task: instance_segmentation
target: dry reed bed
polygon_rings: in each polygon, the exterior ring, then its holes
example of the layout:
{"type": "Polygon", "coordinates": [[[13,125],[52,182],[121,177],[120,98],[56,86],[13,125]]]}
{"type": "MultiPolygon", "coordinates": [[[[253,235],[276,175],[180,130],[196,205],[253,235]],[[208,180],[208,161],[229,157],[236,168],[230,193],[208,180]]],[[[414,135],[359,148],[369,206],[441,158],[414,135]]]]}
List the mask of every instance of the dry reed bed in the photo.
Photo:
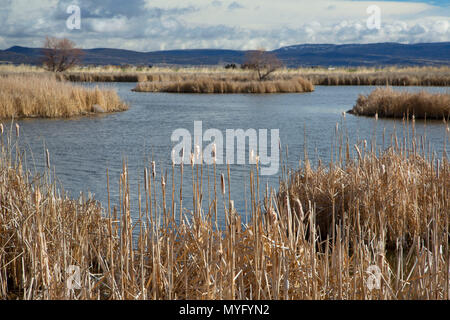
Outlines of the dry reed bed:
{"type": "MultiPolygon", "coordinates": [[[[198,70],[200,71],[196,73],[190,72],[178,72],[174,71],[158,72],[100,72],[96,73],[90,72],[70,72],[57,74],[58,79],[76,82],[165,82],[188,81],[201,81],[207,79],[217,81],[253,81],[258,79],[254,72],[245,71],[239,72],[231,72],[227,71],[217,72],[206,72],[198,70]]],[[[276,75],[275,79],[288,79],[293,78],[289,75],[276,75]]]]}
{"type": "MultiPolygon", "coordinates": [[[[382,85],[405,86],[450,86],[450,68],[446,66],[439,67],[395,67],[373,68],[364,67],[350,68],[336,68],[332,69],[320,68],[311,68],[281,69],[276,71],[272,76],[272,80],[288,80],[293,78],[302,77],[309,80],[315,85],[382,85]]],[[[157,81],[179,81],[192,80],[202,77],[208,77],[228,79],[236,78],[242,80],[256,80],[253,73],[243,69],[225,69],[219,66],[215,67],[155,67],[151,68],[135,66],[120,67],[116,66],[108,66],[92,67],[77,67],[70,71],[56,75],[58,79],[76,82],[134,82],[157,81]]],[[[47,73],[42,68],[22,65],[20,66],[0,66],[0,74],[23,73],[28,74],[32,73],[43,74],[47,73]]]]}
{"type": "Polygon", "coordinates": [[[376,152],[364,152],[364,146],[355,147],[356,159],[351,158],[348,144],[339,149],[338,161],[327,170],[322,166],[313,170],[307,160],[300,170],[282,184],[278,193],[267,190],[260,198],[260,183],[257,165],[250,173],[249,215],[247,224],[234,208],[230,187],[230,169],[221,175],[214,165],[173,166],[171,170],[158,174],[159,168],[153,163],[144,170],[143,182],[139,190],[139,211],[131,213],[128,171],[125,164],[119,182],[119,196],[114,207],[109,199],[106,209],[101,209],[98,203],[88,199],[72,200],[58,194],[49,170],[41,179],[31,176],[19,161],[21,153],[9,138],[2,149],[0,165],[0,298],[41,299],[362,299],[449,299],[449,196],[450,167],[446,157],[437,159],[426,153],[421,139],[407,140],[407,146],[393,138],[392,148],[378,156],[376,152]],[[70,264],[81,268],[81,289],[68,289],[66,269],[70,264]],[[193,199],[182,198],[182,182],[174,179],[176,170],[186,179],[192,179],[193,199]],[[370,290],[369,267],[380,269],[380,287],[370,290]],[[217,217],[220,213],[225,216],[225,226],[219,228],[217,217]],[[333,222],[332,230],[321,225],[324,219],[333,222]],[[202,181],[205,174],[209,178],[208,193],[202,181]],[[185,210],[186,202],[192,204],[192,210],[185,210]],[[327,237],[320,237],[325,229],[327,237]]]}
{"type": "Polygon", "coordinates": [[[381,85],[404,86],[450,86],[450,72],[428,72],[424,71],[410,72],[401,72],[396,71],[388,72],[383,71],[371,73],[359,72],[357,71],[353,73],[331,73],[317,74],[305,73],[303,76],[312,82],[316,85],[329,85],[333,86],[342,85],[381,85]]]}
{"type": "Polygon", "coordinates": [[[0,76],[0,118],[15,118],[38,117],[54,118],[55,117],[69,117],[87,114],[97,111],[111,112],[128,110],[128,106],[122,101],[114,90],[95,88],[85,88],[56,80],[53,76],[41,75],[10,75],[6,76],[0,76]],[[100,106],[102,110],[95,109],[94,105],[100,106]]]}
{"type": "Polygon", "coordinates": [[[132,90],[138,92],[160,92],[183,93],[216,93],[220,94],[233,93],[255,93],[259,94],[270,93],[283,93],[310,92],[314,91],[314,86],[308,81],[302,78],[297,78],[289,80],[276,80],[260,81],[252,80],[248,81],[230,80],[219,80],[208,78],[198,78],[193,80],[177,81],[171,81],[141,82],[132,90]]]}
{"type": "MultiPolygon", "coordinates": [[[[301,68],[297,69],[281,69],[275,72],[272,76],[272,80],[287,80],[298,77],[302,77],[310,81],[315,85],[382,85],[405,86],[450,86],[450,69],[447,67],[433,67],[397,68],[389,67],[380,69],[370,68],[356,68],[352,69],[338,68],[334,70],[301,68]]],[[[180,69],[161,68],[145,69],[133,68],[120,72],[121,69],[110,68],[103,70],[98,68],[88,71],[80,71],[63,74],[64,78],[71,81],[126,82],[165,81],[169,81],[192,80],[198,77],[214,77],[231,78],[236,77],[241,79],[256,80],[253,74],[247,70],[226,70],[219,68],[178,68],[180,69]]]]}
{"type": "Polygon", "coordinates": [[[430,93],[425,91],[415,92],[406,92],[396,91],[389,87],[385,88],[378,88],[372,91],[368,96],[360,95],[355,105],[350,113],[358,115],[399,118],[408,117],[435,119],[446,119],[450,118],[450,93],[430,93]]]}
{"type": "MultiPolygon", "coordinates": [[[[450,72],[428,71],[407,72],[395,71],[388,72],[384,71],[369,73],[361,71],[336,73],[331,71],[314,72],[301,69],[303,70],[280,71],[271,76],[273,80],[288,80],[293,78],[302,77],[310,81],[315,85],[381,85],[404,86],[450,86],[450,72]]],[[[58,76],[63,79],[76,82],[132,82],[193,80],[200,77],[209,77],[236,78],[253,80],[254,76],[247,71],[233,72],[224,70],[221,72],[207,73],[203,71],[198,73],[186,72],[176,72],[172,71],[164,72],[100,72],[96,73],[90,72],[74,72],[64,73],[58,76]]]]}
{"type": "MultiPolygon", "coordinates": [[[[401,149],[393,147],[378,155],[360,145],[353,148],[359,157],[358,161],[350,160],[348,153],[346,161],[325,167],[321,165],[313,170],[307,162],[301,169],[291,176],[288,185],[282,185],[279,197],[285,200],[288,194],[292,210],[304,220],[308,219],[307,215],[302,214],[302,208],[308,208],[310,202],[316,210],[314,219],[322,238],[334,235],[333,226],[336,222],[344,224],[350,237],[357,235],[375,235],[384,239],[386,245],[391,249],[400,243],[409,248],[419,237],[431,243],[430,232],[430,222],[434,223],[439,235],[444,235],[448,227],[450,191],[450,167],[447,159],[428,159],[419,153],[425,146],[420,145],[421,141],[417,140],[405,148],[401,149]]],[[[285,202],[282,208],[286,208],[285,202]]]]}

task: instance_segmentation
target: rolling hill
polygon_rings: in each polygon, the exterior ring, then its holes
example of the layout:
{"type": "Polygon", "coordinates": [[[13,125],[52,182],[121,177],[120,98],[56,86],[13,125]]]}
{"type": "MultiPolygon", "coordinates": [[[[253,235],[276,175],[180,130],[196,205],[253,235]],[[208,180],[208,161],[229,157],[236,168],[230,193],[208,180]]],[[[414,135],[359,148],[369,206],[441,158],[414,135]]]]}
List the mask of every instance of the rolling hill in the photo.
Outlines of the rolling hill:
{"type": "MultiPolygon", "coordinates": [[[[403,44],[395,43],[353,44],[336,45],[332,44],[304,44],[284,47],[273,51],[288,67],[311,66],[380,66],[397,65],[410,66],[433,65],[450,65],[450,42],[441,42],[439,43],[403,44]]],[[[229,63],[235,63],[239,64],[243,62],[246,51],[217,49],[198,49],[139,52],[120,49],[98,48],[94,49],[84,49],[83,65],[123,65],[127,64],[138,65],[181,65],[188,66],[211,65],[221,65],[229,63]]],[[[0,50],[0,61],[3,63],[7,62],[15,64],[28,64],[37,65],[41,63],[43,49],[14,46],[5,50],[0,50]]]]}

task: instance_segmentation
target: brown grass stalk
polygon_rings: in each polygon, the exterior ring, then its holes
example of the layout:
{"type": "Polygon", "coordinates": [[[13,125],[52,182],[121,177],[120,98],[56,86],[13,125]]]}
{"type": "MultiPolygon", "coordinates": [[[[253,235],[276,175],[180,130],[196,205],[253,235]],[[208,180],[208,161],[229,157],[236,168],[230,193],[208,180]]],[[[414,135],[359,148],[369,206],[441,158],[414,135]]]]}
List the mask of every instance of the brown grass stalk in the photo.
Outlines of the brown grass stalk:
{"type": "Polygon", "coordinates": [[[450,94],[446,93],[430,93],[425,91],[415,92],[402,92],[393,90],[390,86],[386,88],[378,88],[372,91],[368,96],[360,95],[353,109],[349,112],[353,114],[371,116],[397,118],[409,117],[433,119],[448,119],[450,116],[450,94]]]}
{"type": "MultiPolygon", "coordinates": [[[[198,170],[192,170],[194,212],[185,208],[175,221],[175,206],[167,210],[166,190],[172,190],[171,201],[176,201],[174,179],[165,179],[166,173],[157,174],[155,168],[144,170],[146,206],[139,209],[139,215],[131,212],[128,170],[125,162],[119,182],[119,199],[113,207],[108,203],[107,213],[94,199],[71,199],[58,193],[51,171],[45,171],[43,179],[24,170],[19,152],[12,156],[16,138],[8,136],[4,133],[1,137],[3,147],[0,156],[0,299],[321,299],[448,299],[448,228],[450,208],[450,166],[445,156],[438,159],[422,152],[420,139],[410,138],[407,146],[393,144],[385,153],[359,146],[360,155],[313,169],[307,160],[299,170],[282,182],[278,193],[267,188],[261,198],[258,163],[250,172],[250,196],[251,214],[248,224],[243,224],[231,198],[230,172],[214,172],[212,197],[206,201],[198,170]],[[80,267],[80,289],[68,286],[66,269],[71,265],[80,267]],[[225,225],[219,228],[216,216],[218,201],[224,201],[225,225]],[[369,288],[369,283],[374,283],[368,270],[380,271],[379,286],[369,288]]],[[[171,174],[183,169],[173,165],[171,174]]]]}
{"type": "Polygon", "coordinates": [[[247,80],[249,81],[224,80],[205,77],[200,77],[193,80],[150,82],[140,82],[133,91],[142,92],[161,92],[184,93],[217,93],[221,94],[230,93],[284,93],[307,92],[314,91],[314,86],[308,81],[302,78],[298,78],[287,80],[273,80],[263,81],[247,80]]]}
{"type": "Polygon", "coordinates": [[[63,117],[69,117],[89,114],[101,111],[106,112],[124,111],[129,107],[122,101],[114,90],[95,88],[87,88],[64,82],[57,81],[54,77],[47,76],[25,75],[0,76],[0,118],[15,118],[42,117],[48,118],[63,117]],[[100,108],[93,106],[98,105],[100,108]]]}

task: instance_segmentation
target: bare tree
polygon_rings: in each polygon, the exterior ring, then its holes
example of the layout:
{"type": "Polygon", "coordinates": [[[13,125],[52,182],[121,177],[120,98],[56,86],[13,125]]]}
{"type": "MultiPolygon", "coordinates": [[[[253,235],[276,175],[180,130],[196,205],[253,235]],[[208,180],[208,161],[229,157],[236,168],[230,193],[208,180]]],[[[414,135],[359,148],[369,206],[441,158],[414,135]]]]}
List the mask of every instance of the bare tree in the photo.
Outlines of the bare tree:
{"type": "Polygon", "coordinates": [[[278,59],[274,53],[267,52],[263,49],[257,49],[259,50],[249,51],[246,55],[242,67],[247,69],[254,70],[257,74],[260,81],[264,80],[272,73],[283,66],[282,62],[278,59]]]}
{"type": "Polygon", "coordinates": [[[43,54],[44,54],[43,64],[46,69],[53,72],[62,72],[67,70],[78,64],[83,54],[82,50],[75,47],[76,46],[74,42],[66,38],[60,39],[52,37],[46,37],[44,44],[43,54]]]}

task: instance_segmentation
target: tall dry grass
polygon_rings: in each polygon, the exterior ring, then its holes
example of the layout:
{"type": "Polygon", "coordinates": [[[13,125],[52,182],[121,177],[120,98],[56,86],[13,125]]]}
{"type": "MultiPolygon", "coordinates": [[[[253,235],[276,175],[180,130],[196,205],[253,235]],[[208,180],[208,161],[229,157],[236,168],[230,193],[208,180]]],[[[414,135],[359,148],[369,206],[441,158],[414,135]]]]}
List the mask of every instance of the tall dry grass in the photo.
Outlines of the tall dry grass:
{"type": "Polygon", "coordinates": [[[55,117],[68,117],[86,114],[98,111],[94,105],[100,106],[103,112],[125,111],[129,107],[122,101],[114,90],[106,89],[101,89],[97,87],[92,89],[74,85],[65,82],[57,81],[53,76],[37,75],[10,75],[6,76],[0,76],[0,118],[15,118],[38,117],[54,118],[55,117]]]}
{"type": "Polygon", "coordinates": [[[378,88],[373,91],[367,96],[360,95],[354,107],[351,111],[352,114],[361,115],[399,118],[408,117],[435,119],[446,119],[450,118],[450,93],[433,93],[422,91],[416,93],[396,91],[389,87],[386,88],[378,88]]]}
{"type": "Polygon", "coordinates": [[[362,68],[346,69],[338,68],[334,70],[304,70],[303,76],[317,85],[380,85],[403,86],[450,86],[450,68],[445,66],[441,67],[412,67],[406,68],[388,67],[379,69],[371,68],[362,68]]]}
{"type": "MultiPolygon", "coordinates": [[[[446,66],[435,67],[424,66],[422,67],[363,67],[347,68],[339,67],[331,69],[325,68],[287,68],[279,69],[271,75],[273,80],[287,80],[294,78],[302,77],[310,81],[315,85],[381,85],[404,86],[450,86],[450,67],[446,66]]],[[[235,69],[226,69],[220,66],[200,67],[165,67],[155,66],[151,68],[141,66],[79,66],[68,72],[58,74],[59,79],[77,82],[133,82],[156,81],[169,81],[192,80],[198,77],[220,77],[224,78],[235,77],[256,80],[249,70],[235,69]]],[[[0,65],[0,74],[21,73],[29,74],[34,73],[42,74],[46,71],[39,67],[20,65],[22,66],[0,65]]]]}
{"type": "MultiPolygon", "coordinates": [[[[19,299],[389,299],[449,299],[449,266],[450,164],[445,156],[438,158],[428,153],[424,140],[413,136],[403,142],[392,136],[392,147],[384,152],[360,145],[354,147],[354,158],[349,145],[341,137],[334,162],[328,167],[313,168],[306,159],[300,170],[282,178],[279,190],[266,190],[259,179],[259,166],[254,166],[249,175],[249,198],[250,210],[246,218],[234,208],[230,187],[230,169],[220,173],[215,166],[195,165],[195,155],[192,166],[174,166],[167,172],[162,172],[154,162],[143,170],[143,182],[138,189],[139,199],[138,212],[131,212],[128,170],[125,163],[118,183],[119,193],[117,202],[113,205],[109,196],[105,210],[92,199],[70,199],[58,193],[50,169],[40,178],[25,170],[15,139],[2,134],[2,148],[0,162],[0,298],[19,299]],[[80,289],[68,287],[66,270],[69,265],[79,266],[81,277],[80,289]],[[178,175],[192,181],[193,199],[183,199],[182,182],[174,178],[178,175]],[[374,284],[370,271],[379,270],[379,287],[370,288],[369,283],[374,284]],[[219,226],[217,215],[225,216],[225,226],[219,226]],[[186,210],[186,201],[192,204],[192,209],[186,210]],[[204,177],[208,177],[208,187],[204,183],[204,177]]],[[[448,129],[444,139],[450,140],[448,129]]]]}
{"type": "MultiPolygon", "coordinates": [[[[272,80],[288,80],[294,78],[302,77],[310,81],[315,85],[381,85],[404,86],[450,86],[450,72],[448,67],[423,67],[421,68],[384,68],[380,69],[362,68],[349,69],[339,68],[333,70],[323,69],[310,69],[306,68],[294,69],[280,69],[271,75],[272,80]]],[[[235,77],[256,80],[253,74],[247,70],[227,70],[220,68],[181,68],[177,69],[163,68],[156,68],[146,70],[126,69],[126,71],[121,71],[110,69],[92,71],[81,70],[59,75],[64,79],[72,81],[93,82],[133,82],[156,81],[170,81],[193,80],[199,77],[220,77],[224,78],[235,77]]]]}
{"type": "Polygon", "coordinates": [[[257,93],[261,94],[268,93],[283,93],[306,92],[310,92],[314,91],[314,87],[311,82],[302,78],[296,78],[288,80],[275,80],[261,81],[251,80],[229,79],[218,79],[207,77],[197,77],[199,78],[177,81],[161,81],[141,82],[132,90],[138,92],[161,92],[184,93],[217,93],[221,94],[230,93],[257,93]]]}

